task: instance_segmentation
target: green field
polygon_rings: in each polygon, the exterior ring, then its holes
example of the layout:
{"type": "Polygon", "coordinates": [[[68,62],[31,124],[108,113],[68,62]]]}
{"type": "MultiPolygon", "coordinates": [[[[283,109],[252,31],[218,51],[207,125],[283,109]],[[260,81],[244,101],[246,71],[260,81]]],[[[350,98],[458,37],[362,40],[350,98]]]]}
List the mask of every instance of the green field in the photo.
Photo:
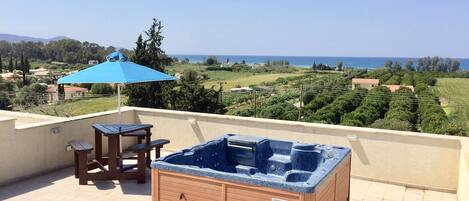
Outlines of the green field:
{"type": "MultiPolygon", "coordinates": [[[[56,116],[66,117],[75,116],[93,113],[106,111],[113,110],[117,108],[117,97],[113,96],[108,97],[88,97],[65,102],[51,105],[45,105],[37,107],[32,108],[25,110],[26,112],[56,116]]],[[[123,97],[122,101],[124,104],[127,100],[127,98],[123,97]]]]}
{"type": "Polygon", "coordinates": [[[204,86],[208,88],[214,86],[217,90],[219,85],[218,82],[227,82],[224,85],[224,90],[226,91],[239,85],[243,87],[251,85],[258,85],[263,82],[267,82],[274,81],[281,77],[286,77],[299,76],[304,74],[308,70],[303,68],[291,67],[291,68],[296,70],[291,73],[267,72],[263,73],[257,73],[246,71],[208,71],[206,70],[207,66],[199,64],[178,64],[166,67],[166,71],[171,74],[182,73],[186,70],[194,70],[200,73],[200,74],[207,75],[208,79],[203,81],[204,86]]]}
{"type": "Polygon", "coordinates": [[[435,87],[433,88],[436,94],[445,101],[442,102],[448,102],[447,106],[443,107],[450,117],[452,116],[459,119],[465,121],[469,126],[469,79],[461,78],[439,78],[437,83],[435,87]]]}
{"type": "Polygon", "coordinates": [[[225,72],[222,74],[218,74],[217,76],[211,77],[208,81],[204,82],[204,86],[209,87],[215,86],[218,90],[217,86],[218,86],[217,82],[222,81],[226,82],[224,86],[225,91],[235,87],[239,85],[245,87],[251,85],[258,85],[263,82],[267,82],[274,81],[279,78],[283,77],[283,78],[287,77],[298,76],[303,75],[303,73],[281,73],[263,74],[259,74],[235,72],[225,72]]]}

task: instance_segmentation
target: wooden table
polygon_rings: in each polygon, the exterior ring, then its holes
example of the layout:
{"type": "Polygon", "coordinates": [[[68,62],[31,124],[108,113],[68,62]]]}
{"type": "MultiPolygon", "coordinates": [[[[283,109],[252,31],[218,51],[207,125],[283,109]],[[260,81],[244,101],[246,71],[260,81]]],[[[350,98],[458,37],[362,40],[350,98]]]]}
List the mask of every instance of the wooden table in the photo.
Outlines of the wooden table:
{"type": "MultiPolygon", "coordinates": [[[[154,126],[150,124],[96,124],[92,126],[95,130],[95,158],[98,163],[99,161],[100,166],[108,165],[108,171],[103,173],[96,173],[90,176],[96,180],[108,180],[131,179],[138,179],[138,172],[128,172],[126,171],[132,168],[124,168],[119,165],[120,155],[119,147],[120,145],[120,136],[128,136],[137,137],[140,144],[144,137],[147,143],[151,143],[151,128],[154,126]],[[102,151],[102,136],[106,136],[108,139],[108,156],[104,158],[102,151]]],[[[146,155],[146,164],[147,166],[151,163],[150,152],[149,150],[146,155]]]]}

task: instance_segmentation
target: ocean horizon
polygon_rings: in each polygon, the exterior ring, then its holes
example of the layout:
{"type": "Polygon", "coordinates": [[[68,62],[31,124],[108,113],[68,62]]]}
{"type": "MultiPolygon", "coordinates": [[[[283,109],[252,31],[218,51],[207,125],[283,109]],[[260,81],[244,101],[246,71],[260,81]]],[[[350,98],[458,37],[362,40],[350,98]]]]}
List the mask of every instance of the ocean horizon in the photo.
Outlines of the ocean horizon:
{"type": "MultiPolygon", "coordinates": [[[[265,56],[243,55],[207,55],[185,54],[170,54],[171,57],[175,57],[181,60],[188,58],[190,63],[199,63],[203,61],[210,56],[216,56],[219,62],[227,60],[240,63],[244,60],[248,64],[262,63],[266,63],[266,61],[286,60],[291,64],[289,65],[307,68],[311,67],[313,63],[320,64],[320,63],[329,65],[334,66],[339,62],[343,62],[345,67],[366,68],[370,68],[370,69],[383,67],[385,63],[388,59],[392,60],[393,62],[400,61],[403,67],[408,60],[414,60],[414,67],[416,66],[418,58],[408,57],[345,57],[323,56],[265,56]]],[[[469,58],[452,58],[461,61],[460,69],[469,70],[469,58]]]]}

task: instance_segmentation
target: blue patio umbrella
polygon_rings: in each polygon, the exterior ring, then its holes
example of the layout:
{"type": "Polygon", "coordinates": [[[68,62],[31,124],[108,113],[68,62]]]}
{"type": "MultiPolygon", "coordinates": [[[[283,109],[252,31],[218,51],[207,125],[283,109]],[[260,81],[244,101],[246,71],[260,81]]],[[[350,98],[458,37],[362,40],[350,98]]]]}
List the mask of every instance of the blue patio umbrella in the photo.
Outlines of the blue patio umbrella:
{"type": "Polygon", "coordinates": [[[126,84],[159,81],[172,81],[176,79],[174,77],[155,70],[129,61],[128,56],[119,52],[115,52],[110,54],[106,57],[107,61],[85,69],[73,74],[63,77],[58,80],[58,84],[66,84],[89,83],[111,83],[117,84],[118,98],[118,108],[119,124],[121,124],[121,84],[126,84]]]}

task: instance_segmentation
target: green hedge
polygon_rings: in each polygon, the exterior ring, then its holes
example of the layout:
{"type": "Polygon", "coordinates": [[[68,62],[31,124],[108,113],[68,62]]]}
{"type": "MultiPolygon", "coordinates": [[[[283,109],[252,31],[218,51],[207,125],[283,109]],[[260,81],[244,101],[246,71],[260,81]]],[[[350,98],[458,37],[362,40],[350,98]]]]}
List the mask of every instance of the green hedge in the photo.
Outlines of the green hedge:
{"type": "Polygon", "coordinates": [[[364,99],[359,107],[355,111],[348,113],[343,116],[341,120],[341,124],[345,125],[356,126],[368,126],[378,119],[382,118],[386,112],[387,112],[390,100],[390,92],[388,88],[383,86],[379,86],[369,91],[368,96],[364,99]]]}
{"type": "Polygon", "coordinates": [[[445,129],[449,123],[448,118],[446,114],[438,102],[437,97],[432,94],[429,90],[420,92],[419,97],[419,103],[418,110],[420,126],[422,131],[432,133],[438,133],[442,134],[445,133],[445,129]]]}
{"type": "Polygon", "coordinates": [[[323,122],[333,124],[338,124],[340,121],[342,115],[346,113],[350,112],[360,105],[361,100],[365,97],[367,93],[367,89],[358,89],[356,90],[350,91],[338,97],[330,104],[322,108],[313,114],[306,117],[305,120],[309,122],[323,122]]]}

